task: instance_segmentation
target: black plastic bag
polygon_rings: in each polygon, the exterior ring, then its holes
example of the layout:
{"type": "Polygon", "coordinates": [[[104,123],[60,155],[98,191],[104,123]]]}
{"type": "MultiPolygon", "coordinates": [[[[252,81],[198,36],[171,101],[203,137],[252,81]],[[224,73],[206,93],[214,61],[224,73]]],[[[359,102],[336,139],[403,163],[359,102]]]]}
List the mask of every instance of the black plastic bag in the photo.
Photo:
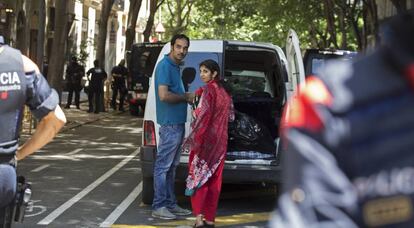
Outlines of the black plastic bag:
{"type": "Polygon", "coordinates": [[[274,144],[273,139],[269,131],[266,126],[253,118],[244,113],[239,112],[235,111],[235,119],[233,122],[229,122],[228,133],[229,138],[228,141],[228,151],[255,151],[270,154],[274,154],[276,150],[276,146],[274,144]]]}

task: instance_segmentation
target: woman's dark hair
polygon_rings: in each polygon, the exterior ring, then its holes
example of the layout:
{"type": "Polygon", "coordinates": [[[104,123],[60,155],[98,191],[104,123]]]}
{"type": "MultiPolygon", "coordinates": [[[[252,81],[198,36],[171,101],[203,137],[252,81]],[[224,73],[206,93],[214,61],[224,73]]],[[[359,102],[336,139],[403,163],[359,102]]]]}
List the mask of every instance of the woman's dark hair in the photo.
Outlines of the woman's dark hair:
{"type": "Polygon", "coordinates": [[[202,61],[199,65],[199,67],[203,66],[210,70],[212,72],[217,72],[217,77],[213,80],[216,80],[218,85],[225,89],[228,94],[230,94],[230,89],[226,84],[223,79],[220,78],[220,67],[216,61],[211,59],[209,59],[202,61]]]}
{"type": "Polygon", "coordinates": [[[187,42],[189,47],[190,45],[190,41],[188,37],[184,34],[175,34],[171,39],[170,43],[172,48],[172,46],[174,46],[176,40],[179,39],[185,39],[187,42]]]}

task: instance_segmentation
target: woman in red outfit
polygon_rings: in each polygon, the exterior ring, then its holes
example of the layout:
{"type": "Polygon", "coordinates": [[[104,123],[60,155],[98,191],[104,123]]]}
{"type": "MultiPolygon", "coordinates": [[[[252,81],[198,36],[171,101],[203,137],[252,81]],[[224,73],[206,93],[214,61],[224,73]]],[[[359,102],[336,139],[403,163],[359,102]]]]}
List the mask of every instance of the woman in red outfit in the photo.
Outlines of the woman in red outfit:
{"type": "Polygon", "coordinates": [[[228,133],[227,132],[229,119],[234,119],[234,114],[232,106],[232,100],[219,78],[220,67],[214,60],[206,60],[200,63],[200,77],[207,84],[196,91],[196,98],[198,97],[199,101],[194,110],[193,115],[195,119],[192,124],[192,133],[184,140],[183,147],[184,150],[190,151],[189,162],[189,174],[186,181],[186,195],[191,197],[193,213],[196,217],[195,227],[214,227],[214,223],[218,201],[221,189],[222,178],[222,174],[227,146],[228,133]]]}

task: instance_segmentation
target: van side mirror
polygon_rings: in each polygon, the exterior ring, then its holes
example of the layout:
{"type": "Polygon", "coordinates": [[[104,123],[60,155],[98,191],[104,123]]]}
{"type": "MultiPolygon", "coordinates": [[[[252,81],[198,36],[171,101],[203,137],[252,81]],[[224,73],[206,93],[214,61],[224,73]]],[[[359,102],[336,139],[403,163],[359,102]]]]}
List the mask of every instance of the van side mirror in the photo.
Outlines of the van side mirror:
{"type": "Polygon", "coordinates": [[[185,67],[182,73],[182,79],[184,86],[186,92],[188,92],[189,86],[194,80],[196,75],[196,71],[195,68],[191,67],[185,67]]]}

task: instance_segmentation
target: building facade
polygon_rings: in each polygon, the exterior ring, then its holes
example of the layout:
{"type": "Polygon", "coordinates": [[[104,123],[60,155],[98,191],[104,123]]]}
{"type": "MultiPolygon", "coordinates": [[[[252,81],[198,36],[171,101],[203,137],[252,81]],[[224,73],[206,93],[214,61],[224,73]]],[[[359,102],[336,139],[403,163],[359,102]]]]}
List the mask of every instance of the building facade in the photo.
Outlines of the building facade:
{"type": "MultiPolygon", "coordinates": [[[[47,60],[52,50],[52,44],[54,37],[55,5],[59,1],[55,0],[0,0],[0,33],[4,38],[6,43],[19,49],[37,63],[41,67],[47,60]]],[[[79,56],[86,68],[92,67],[94,59],[96,58],[96,47],[99,31],[99,22],[101,14],[102,0],[67,0],[68,5],[67,12],[68,30],[66,54],[65,58],[68,59],[74,55],[79,56]]],[[[128,18],[129,0],[115,0],[109,17],[108,22],[105,56],[105,69],[109,71],[115,65],[125,56],[125,34],[128,18]]],[[[141,5],[136,28],[136,33],[135,42],[143,42],[143,32],[149,13],[150,0],[143,0],[141,5]]]]}

